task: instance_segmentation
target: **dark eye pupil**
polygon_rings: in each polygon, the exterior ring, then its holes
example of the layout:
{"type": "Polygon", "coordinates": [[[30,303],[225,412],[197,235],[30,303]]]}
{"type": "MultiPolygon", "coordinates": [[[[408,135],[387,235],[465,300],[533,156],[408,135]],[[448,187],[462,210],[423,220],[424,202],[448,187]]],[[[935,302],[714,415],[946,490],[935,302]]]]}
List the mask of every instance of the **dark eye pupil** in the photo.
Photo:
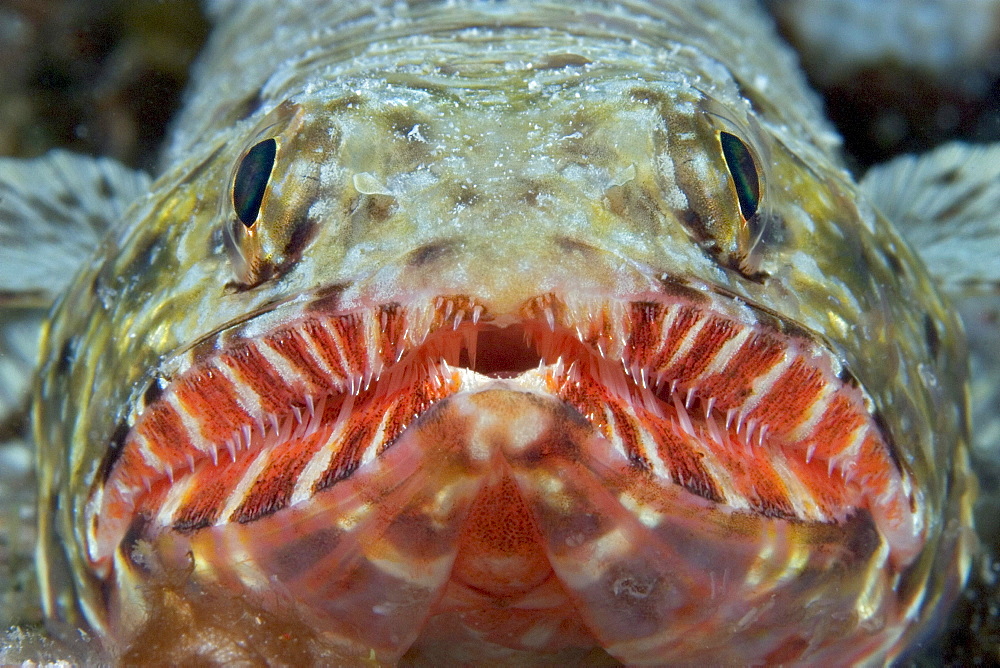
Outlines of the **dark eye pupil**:
{"type": "Polygon", "coordinates": [[[751,219],[757,212],[760,199],[760,187],[758,175],[753,157],[745,144],[735,135],[725,132],[720,132],[720,141],[725,159],[736,190],[742,215],[747,220],[751,219]]]}
{"type": "Polygon", "coordinates": [[[233,202],[235,211],[241,222],[248,228],[252,226],[257,218],[274,163],[276,152],[276,141],[271,138],[257,143],[244,155],[236,174],[233,186],[233,202]]]}

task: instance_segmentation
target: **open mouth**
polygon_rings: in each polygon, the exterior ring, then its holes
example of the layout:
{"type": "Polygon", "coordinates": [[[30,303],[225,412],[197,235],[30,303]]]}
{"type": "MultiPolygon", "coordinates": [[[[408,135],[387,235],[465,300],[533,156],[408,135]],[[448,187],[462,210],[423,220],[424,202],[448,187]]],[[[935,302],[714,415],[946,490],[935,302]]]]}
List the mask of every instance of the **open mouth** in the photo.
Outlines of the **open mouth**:
{"type": "Polygon", "coordinates": [[[640,299],[563,299],[549,293],[527,301],[516,314],[496,315],[467,297],[439,298],[417,305],[388,304],[349,313],[310,312],[262,333],[236,332],[207,352],[189,355],[173,376],[150,392],[124,437],[113,447],[88,505],[88,547],[92,568],[106,577],[114,552],[138,517],[146,528],[187,533],[228,523],[246,524],[301,503],[347,479],[392,448],[404,431],[435,405],[450,396],[500,386],[556,398],[579,413],[608,444],[662,486],[673,485],[722,509],[800,523],[838,524],[861,511],[869,513],[898,566],[911,561],[924,541],[909,487],[863,390],[832,354],[803,333],[741,303],[700,293],[644,296],[640,299]]]}

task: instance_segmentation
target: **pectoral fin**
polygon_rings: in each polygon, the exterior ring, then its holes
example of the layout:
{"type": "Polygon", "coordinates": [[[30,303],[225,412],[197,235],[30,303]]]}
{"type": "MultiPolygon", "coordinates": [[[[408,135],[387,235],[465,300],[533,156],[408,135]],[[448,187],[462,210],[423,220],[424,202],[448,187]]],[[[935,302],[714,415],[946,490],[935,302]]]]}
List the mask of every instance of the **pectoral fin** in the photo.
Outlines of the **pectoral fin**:
{"type": "MultiPolygon", "coordinates": [[[[981,480],[982,507],[1000,510],[1000,494],[997,490],[1000,482],[1000,144],[977,146],[953,142],[921,157],[905,156],[869,171],[861,183],[877,206],[898,228],[922,256],[940,284],[948,292],[963,318],[970,346],[972,377],[972,414],[974,455],[981,480]]],[[[993,511],[980,512],[983,518],[991,515],[992,530],[980,523],[983,535],[1000,535],[993,511]]]]}
{"type": "Polygon", "coordinates": [[[17,429],[18,417],[26,406],[26,396],[36,362],[38,335],[47,310],[57,295],[62,292],[111,227],[115,226],[130,203],[147,192],[150,180],[148,176],[107,159],[82,156],[62,151],[54,151],[42,157],[33,159],[0,158],[0,442],[9,440],[17,429]]]}

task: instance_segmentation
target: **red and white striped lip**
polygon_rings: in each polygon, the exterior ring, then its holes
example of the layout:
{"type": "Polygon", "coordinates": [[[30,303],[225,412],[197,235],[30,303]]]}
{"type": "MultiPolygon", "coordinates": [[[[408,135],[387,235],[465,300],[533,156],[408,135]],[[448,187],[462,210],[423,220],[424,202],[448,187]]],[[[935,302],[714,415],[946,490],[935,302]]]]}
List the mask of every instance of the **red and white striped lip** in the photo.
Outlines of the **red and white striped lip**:
{"type": "Polygon", "coordinates": [[[316,305],[270,328],[251,321],[179,360],[172,375],[150,391],[111,447],[87,505],[88,555],[95,573],[108,576],[114,552],[135,522],[186,532],[230,522],[246,523],[306,500],[344,479],[392,446],[406,427],[442,398],[497,383],[557,397],[576,408],[622,455],[665,485],[673,484],[734,513],[752,513],[793,522],[838,523],[859,512],[868,512],[889,546],[889,557],[897,566],[911,562],[925,541],[918,500],[864,391],[838,359],[813,336],[743,302],[698,291],[678,290],[629,298],[539,296],[526,301],[516,313],[495,314],[473,298],[459,296],[331,313],[316,305]]]}

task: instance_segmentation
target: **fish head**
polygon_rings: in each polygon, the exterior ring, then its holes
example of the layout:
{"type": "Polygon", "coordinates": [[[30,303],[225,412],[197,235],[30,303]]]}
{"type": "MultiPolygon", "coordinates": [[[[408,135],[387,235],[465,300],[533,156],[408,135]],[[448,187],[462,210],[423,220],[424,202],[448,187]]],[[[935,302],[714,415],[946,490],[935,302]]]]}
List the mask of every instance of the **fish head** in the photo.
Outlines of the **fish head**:
{"type": "Polygon", "coordinates": [[[676,82],[576,79],[566,66],[507,85],[455,91],[393,80],[358,88],[344,82],[297,95],[206,145],[189,162],[164,175],[132,210],[124,239],[111,239],[58,307],[44,343],[53,353],[39,385],[35,425],[48,470],[42,501],[62,508],[43,524],[43,569],[50,615],[78,603],[87,622],[117,648],[152,648],[165,623],[183,637],[207,618],[215,638],[300,636],[340,658],[476,657],[484,645],[518,658],[542,654],[576,660],[597,648],[628,664],[710,657],[742,662],[885,656],[899,651],[963,576],[968,548],[967,434],[961,328],[912,253],[834,161],[815,150],[787,143],[745,103],[676,82]],[[65,561],[77,579],[60,586],[65,561]]]}

